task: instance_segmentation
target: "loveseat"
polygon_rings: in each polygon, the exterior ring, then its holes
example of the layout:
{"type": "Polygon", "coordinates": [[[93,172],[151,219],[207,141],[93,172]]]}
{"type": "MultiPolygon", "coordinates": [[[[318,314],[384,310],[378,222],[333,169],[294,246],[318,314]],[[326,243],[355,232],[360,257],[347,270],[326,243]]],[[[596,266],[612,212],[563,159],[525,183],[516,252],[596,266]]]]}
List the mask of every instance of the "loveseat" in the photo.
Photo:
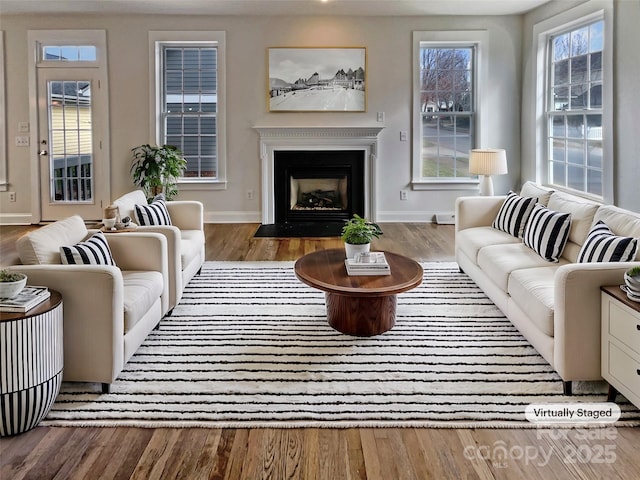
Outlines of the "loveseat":
{"type": "Polygon", "coordinates": [[[27,274],[30,285],[43,285],[62,293],[64,322],[63,334],[64,350],[64,367],[63,380],[68,381],[101,383],[103,392],[108,392],[110,384],[117,378],[124,366],[149,334],[158,324],[168,310],[167,254],[165,236],[155,233],[104,233],[87,229],[82,218],[76,215],[35,230],[19,238],[16,244],[21,263],[7,268],[27,274]]]}
{"type": "Polygon", "coordinates": [[[601,330],[600,286],[622,284],[624,272],[632,266],[640,264],[640,214],[609,205],[604,205],[562,192],[554,191],[527,181],[518,195],[479,197],[461,197],[456,200],[455,221],[455,256],[460,269],[469,275],[558,373],[563,381],[565,394],[571,394],[572,381],[590,381],[601,380],[600,340],[601,330]],[[558,219],[568,212],[571,223],[564,234],[559,227],[555,238],[558,245],[566,241],[556,261],[549,261],[529,246],[551,234],[541,226],[536,230],[533,212],[526,218],[504,215],[508,201],[518,201],[522,206],[527,198],[534,198],[534,211],[558,219]],[[612,261],[601,251],[609,239],[615,240],[617,245],[626,245],[625,255],[630,256],[629,262],[612,261]],[[596,234],[608,228],[611,233],[601,237],[596,234]]]}
{"type": "Polygon", "coordinates": [[[184,288],[195,275],[199,273],[205,260],[205,246],[203,204],[197,201],[174,201],[162,202],[166,210],[166,215],[142,221],[138,216],[140,209],[135,206],[147,206],[146,196],[142,190],[135,190],[124,195],[115,200],[112,204],[118,207],[121,218],[127,216],[137,222],[139,231],[160,233],[166,237],[168,250],[169,286],[169,305],[170,311],[180,302],[184,288]]]}

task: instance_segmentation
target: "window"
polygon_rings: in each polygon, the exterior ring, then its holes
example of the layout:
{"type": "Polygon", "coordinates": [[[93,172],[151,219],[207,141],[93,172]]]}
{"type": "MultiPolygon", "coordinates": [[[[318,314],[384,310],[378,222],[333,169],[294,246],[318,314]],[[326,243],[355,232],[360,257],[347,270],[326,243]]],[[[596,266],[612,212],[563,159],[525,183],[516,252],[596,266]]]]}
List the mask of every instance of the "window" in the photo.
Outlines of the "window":
{"type": "Polygon", "coordinates": [[[549,36],[547,64],[549,81],[547,92],[547,111],[546,116],[547,132],[548,184],[582,192],[598,198],[603,198],[603,80],[604,20],[599,20],[554,34],[549,36]]]}
{"type": "MultiPolygon", "coordinates": [[[[223,74],[224,44],[224,35],[215,32],[199,35],[199,32],[170,32],[172,38],[156,40],[154,44],[156,63],[156,99],[157,111],[154,136],[159,140],[155,143],[173,145],[181,151],[187,161],[187,168],[180,183],[224,183],[224,115],[223,74]]],[[[155,32],[159,38],[165,36],[160,32],[155,32]]]]}
{"type": "Polygon", "coordinates": [[[486,31],[448,32],[414,32],[414,67],[413,134],[413,175],[412,188],[417,189],[460,189],[477,188],[477,178],[469,174],[469,151],[479,143],[478,99],[477,94],[480,75],[480,50],[486,39],[486,31]]]}

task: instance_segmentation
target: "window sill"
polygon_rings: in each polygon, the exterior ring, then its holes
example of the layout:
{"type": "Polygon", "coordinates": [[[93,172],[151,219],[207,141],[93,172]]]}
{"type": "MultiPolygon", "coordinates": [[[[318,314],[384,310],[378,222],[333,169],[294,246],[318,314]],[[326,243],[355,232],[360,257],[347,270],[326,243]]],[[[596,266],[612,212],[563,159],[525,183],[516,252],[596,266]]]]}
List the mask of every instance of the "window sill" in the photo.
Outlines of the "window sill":
{"type": "Polygon", "coordinates": [[[463,180],[457,179],[459,180],[414,180],[411,184],[412,190],[473,190],[477,191],[479,187],[479,180],[475,179],[463,180]]]}
{"type": "Polygon", "coordinates": [[[211,190],[226,190],[227,186],[226,180],[215,179],[211,180],[198,179],[188,180],[184,180],[182,179],[178,181],[179,189],[186,191],[211,190]]]}

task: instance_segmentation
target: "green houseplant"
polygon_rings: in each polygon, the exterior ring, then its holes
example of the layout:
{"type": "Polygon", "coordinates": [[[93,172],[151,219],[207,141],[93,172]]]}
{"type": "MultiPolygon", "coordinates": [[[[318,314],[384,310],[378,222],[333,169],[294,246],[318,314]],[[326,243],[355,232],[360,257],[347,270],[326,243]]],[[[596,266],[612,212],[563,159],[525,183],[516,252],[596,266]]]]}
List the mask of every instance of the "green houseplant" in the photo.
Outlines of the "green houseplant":
{"type": "Polygon", "coordinates": [[[160,193],[164,193],[165,197],[170,200],[178,193],[177,186],[177,179],[182,176],[187,164],[179,149],[172,145],[154,146],[146,144],[133,148],[133,161],[130,170],[133,178],[134,184],[142,188],[148,198],[152,198],[160,193]]]}
{"type": "Polygon", "coordinates": [[[27,283],[27,276],[21,273],[15,272],[11,272],[5,269],[0,270],[0,298],[12,298],[19,294],[27,283]]]}
{"type": "Polygon", "coordinates": [[[346,256],[351,258],[360,253],[364,253],[369,251],[371,241],[375,238],[379,238],[383,233],[380,227],[375,223],[371,222],[355,213],[352,218],[346,221],[345,225],[343,226],[341,238],[345,242],[346,256]]]}

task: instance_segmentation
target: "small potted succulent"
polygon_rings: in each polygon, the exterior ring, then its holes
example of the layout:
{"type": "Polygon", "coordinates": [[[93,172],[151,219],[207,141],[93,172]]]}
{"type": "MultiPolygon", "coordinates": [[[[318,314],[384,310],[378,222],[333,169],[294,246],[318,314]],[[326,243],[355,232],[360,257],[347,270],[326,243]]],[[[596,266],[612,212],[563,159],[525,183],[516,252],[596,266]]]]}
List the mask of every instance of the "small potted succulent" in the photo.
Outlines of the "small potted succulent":
{"type": "Polygon", "coordinates": [[[18,295],[26,285],[27,280],[27,276],[21,273],[15,272],[11,272],[5,269],[0,270],[0,298],[12,298],[18,295]]]}
{"type": "Polygon", "coordinates": [[[625,284],[634,296],[640,297],[640,266],[636,266],[628,270],[624,275],[625,284]]]}
{"type": "Polygon", "coordinates": [[[369,252],[370,248],[370,244],[373,239],[380,237],[383,233],[378,225],[356,214],[343,225],[341,238],[345,242],[346,258],[353,258],[357,255],[369,252]]]}

